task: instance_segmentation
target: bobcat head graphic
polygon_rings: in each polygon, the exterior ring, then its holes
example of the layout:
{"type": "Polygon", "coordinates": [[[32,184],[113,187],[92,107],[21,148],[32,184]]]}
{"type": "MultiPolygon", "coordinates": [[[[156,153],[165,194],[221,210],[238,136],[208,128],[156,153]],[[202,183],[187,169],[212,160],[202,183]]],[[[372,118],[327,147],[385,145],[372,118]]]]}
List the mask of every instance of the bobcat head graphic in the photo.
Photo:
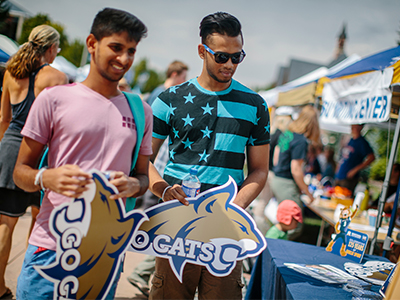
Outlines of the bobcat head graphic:
{"type": "Polygon", "coordinates": [[[264,237],[256,227],[253,220],[246,211],[232,203],[237,193],[237,187],[235,181],[230,177],[227,183],[222,186],[211,189],[200,194],[194,198],[188,198],[189,206],[185,206],[176,200],[163,203],[148,209],[145,212],[149,220],[141,225],[132,242],[133,251],[138,251],[170,259],[171,267],[180,281],[184,266],[187,262],[205,266],[214,276],[227,276],[236,265],[236,261],[251,256],[256,256],[267,246],[264,237]]]}
{"type": "Polygon", "coordinates": [[[54,299],[66,298],[71,299],[103,299],[107,294],[120,266],[122,257],[130,243],[135,231],[146,218],[142,212],[134,211],[127,213],[121,199],[116,200],[109,200],[109,195],[117,193],[116,188],[108,183],[102,173],[92,169],[93,181],[91,189],[83,194],[82,198],[77,199],[56,208],[52,213],[49,221],[51,231],[57,239],[57,261],[51,265],[36,268],[44,277],[55,283],[54,299]]]}

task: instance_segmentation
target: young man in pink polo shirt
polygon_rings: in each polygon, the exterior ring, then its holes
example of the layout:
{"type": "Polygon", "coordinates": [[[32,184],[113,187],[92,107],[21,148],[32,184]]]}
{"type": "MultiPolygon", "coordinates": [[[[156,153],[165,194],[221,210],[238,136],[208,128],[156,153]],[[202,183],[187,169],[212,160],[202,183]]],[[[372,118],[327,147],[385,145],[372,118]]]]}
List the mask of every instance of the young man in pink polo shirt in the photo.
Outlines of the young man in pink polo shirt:
{"type": "MultiPolygon", "coordinates": [[[[88,50],[91,55],[90,72],[88,76],[83,82],[46,89],[36,99],[22,133],[24,135],[14,173],[14,180],[19,187],[29,192],[38,191],[42,186],[46,191],[36,224],[32,232],[21,273],[18,280],[17,299],[53,299],[54,284],[45,279],[34,269],[33,265],[48,265],[56,260],[56,240],[49,230],[49,216],[54,208],[79,196],[86,190],[91,178],[87,171],[93,168],[103,171],[115,170],[112,175],[114,179],[109,181],[118,189],[119,193],[109,198],[116,199],[142,195],[148,188],[148,162],[151,154],[152,112],[147,104],[143,103],[145,114],[145,129],[136,165],[136,174],[133,178],[129,176],[132,158],[132,153],[137,141],[137,135],[132,114],[127,99],[118,88],[118,82],[132,65],[138,42],[147,34],[147,28],[139,19],[127,12],[109,8],[105,8],[97,14],[86,42],[88,50]],[[35,168],[46,144],[49,148],[48,156],[49,168],[39,170],[35,168]]],[[[114,297],[118,279],[116,279],[106,299],[110,299],[114,297]]]]}

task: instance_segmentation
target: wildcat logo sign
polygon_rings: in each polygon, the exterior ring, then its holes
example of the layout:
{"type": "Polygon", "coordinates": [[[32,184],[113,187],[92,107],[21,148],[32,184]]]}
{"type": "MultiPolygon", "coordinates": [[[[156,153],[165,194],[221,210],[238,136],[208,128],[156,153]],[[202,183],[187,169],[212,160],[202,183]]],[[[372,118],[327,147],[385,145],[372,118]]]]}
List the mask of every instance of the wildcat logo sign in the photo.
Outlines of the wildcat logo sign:
{"type": "Polygon", "coordinates": [[[56,260],[53,264],[46,266],[37,266],[36,270],[44,277],[54,283],[54,299],[104,299],[108,293],[118,273],[123,256],[140,224],[147,219],[145,214],[136,210],[125,214],[125,207],[121,199],[115,200],[109,200],[109,195],[117,193],[117,189],[109,183],[102,173],[96,170],[89,171],[93,176],[93,182],[88,190],[83,194],[82,198],[75,199],[54,209],[49,220],[50,230],[57,240],[56,260]]]}
{"type": "Polygon", "coordinates": [[[193,198],[188,198],[189,206],[184,206],[177,200],[169,201],[150,208],[145,211],[148,221],[142,223],[132,242],[130,250],[169,259],[171,267],[178,279],[182,282],[182,275],[185,264],[190,263],[205,266],[209,272],[215,276],[221,277],[229,275],[236,265],[236,261],[249,257],[256,256],[262,252],[266,246],[265,238],[257,228],[254,221],[246,211],[233,203],[237,193],[237,186],[231,176],[226,184],[206,191],[193,198]]]}

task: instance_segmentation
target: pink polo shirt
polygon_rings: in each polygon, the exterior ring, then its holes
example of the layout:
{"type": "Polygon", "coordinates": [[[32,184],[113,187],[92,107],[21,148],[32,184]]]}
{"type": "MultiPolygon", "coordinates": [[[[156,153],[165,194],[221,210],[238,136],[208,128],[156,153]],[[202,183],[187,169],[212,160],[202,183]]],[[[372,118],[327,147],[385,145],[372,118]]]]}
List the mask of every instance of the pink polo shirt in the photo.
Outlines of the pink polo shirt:
{"type": "MultiPolygon", "coordinates": [[[[23,135],[43,144],[49,144],[49,155],[48,160],[50,168],[56,168],[63,165],[70,164],[77,165],[85,171],[95,168],[101,171],[112,170],[121,171],[128,175],[131,167],[132,153],[137,140],[136,133],[136,128],[128,102],[124,95],[108,99],[79,82],[67,85],[52,87],[42,91],[33,104],[22,132],[23,135]]],[[[44,197],[36,223],[29,241],[30,244],[53,250],[56,250],[56,240],[50,232],[48,222],[52,209],[72,199],[50,191],[44,197]]],[[[151,108],[147,103],[143,102],[146,122],[143,140],[139,151],[141,155],[152,155],[151,141],[153,118],[151,108]]]]}

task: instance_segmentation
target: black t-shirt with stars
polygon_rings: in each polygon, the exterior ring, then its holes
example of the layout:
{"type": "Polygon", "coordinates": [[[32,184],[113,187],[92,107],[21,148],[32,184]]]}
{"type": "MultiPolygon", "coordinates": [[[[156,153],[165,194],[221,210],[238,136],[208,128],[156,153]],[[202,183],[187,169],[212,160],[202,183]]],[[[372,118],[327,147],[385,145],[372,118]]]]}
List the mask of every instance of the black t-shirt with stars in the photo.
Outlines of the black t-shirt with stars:
{"type": "Polygon", "coordinates": [[[201,191],[226,183],[229,175],[233,178],[240,187],[244,180],[243,168],[245,159],[245,150],[247,146],[267,145],[270,141],[270,124],[268,108],[266,102],[256,93],[234,80],[228,89],[217,92],[212,92],[202,88],[194,78],[178,86],[171,87],[159,95],[152,105],[154,118],[153,137],[161,139],[169,138],[169,161],[164,171],[164,179],[170,184],[181,184],[182,178],[188,174],[191,167],[195,167],[198,171],[198,176],[202,184],[201,191]]]}

